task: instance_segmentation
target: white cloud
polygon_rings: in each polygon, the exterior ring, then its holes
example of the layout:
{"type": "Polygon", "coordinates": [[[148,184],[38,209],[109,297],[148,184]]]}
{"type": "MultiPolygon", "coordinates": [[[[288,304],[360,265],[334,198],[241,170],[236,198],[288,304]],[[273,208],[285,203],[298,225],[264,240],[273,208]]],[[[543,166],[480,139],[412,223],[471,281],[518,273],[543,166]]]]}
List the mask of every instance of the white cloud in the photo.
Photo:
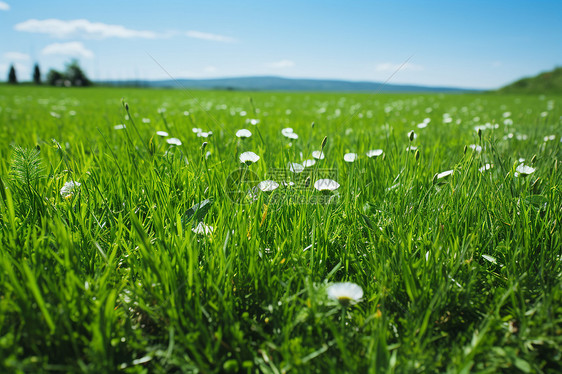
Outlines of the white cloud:
{"type": "Polygon", "coordinates": [[[214,66],[207,66],[204,68],[204,72],[207,73],[213,73],[217,71],[217,68],[214,66]]]}
{"type": "Polygon", "coordinates": [[[197,31],[191,30],[185,33],[185,35],[191,38],[213,41],[229,43],[235,42],[237,40],[236,39],[226,36],[215,34],[197,31]]]}
{"type": "Polygon", "coordinates": [[[41,52],[45,55],[63,55],[90,58],[94,57],[94,53],[86,48],[84,46],[81,42],[70,42],[66,43],[54,43],[46,46],[41,52]]]}
{"type": "Polygon", "coordinates": [[[375,70],[379,72],[385,72],[408,71],[420,71],[424,70],[423,66],[418,65],[407,62],[402,64],[402,63],[397,64],[389,62],[379,63],[381,64],[376,65],[375,70]]]}
{"type": "Polygon", "coordinates": [[[159,36],[153,31],[136,30],[129,29],[121,25],[113,25],[96,22],[91,22],[85,19],[70,20],[68,21],[56,19],[46,19],[44,20],[30,19],[29,20],[19,23],[14,26],[14,30],[35,33],[46,34],[53,37],[63,38],[81,36],[100,39],[111,38],[137,38],[154,39],[159,36]]]}
{"type": "Polygon", "coordinates": [[[10,5],[5,2],[1,1],[0,2],[0,10],[5,11],[11,10],[10,9],[10,5]]]}
{"type": "Polygon", "coordinates": [[[272,68],[281,69],[286,68],[290,68],[295,66],[295,64],[293,61],[285,59],[279,61],[266,64],[267,67],[272,68]]]}
{"type": "Polygon", "coordinates": [[[5,59],[9,60],[22,61],[26,61],[30,60],[30,56],[27,54],[19,52],[7,52],[3,55],[5,59]]]}

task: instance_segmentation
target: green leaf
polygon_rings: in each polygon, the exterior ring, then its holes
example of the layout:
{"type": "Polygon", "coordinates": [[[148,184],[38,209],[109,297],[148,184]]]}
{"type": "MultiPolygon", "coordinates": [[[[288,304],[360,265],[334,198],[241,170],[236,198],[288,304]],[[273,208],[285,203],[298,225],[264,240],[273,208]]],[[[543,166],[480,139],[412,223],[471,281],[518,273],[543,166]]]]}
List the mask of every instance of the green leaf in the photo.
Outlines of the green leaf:
{"type": "Polygon", "coordinates": [[[197,222],[202,221],[208,212],[212,205],[214,201],[211,199],[206,199],[201,202],[194,205],[186,212],[182,220],[184,227],[188,223],[193,219],[197,222]]]}

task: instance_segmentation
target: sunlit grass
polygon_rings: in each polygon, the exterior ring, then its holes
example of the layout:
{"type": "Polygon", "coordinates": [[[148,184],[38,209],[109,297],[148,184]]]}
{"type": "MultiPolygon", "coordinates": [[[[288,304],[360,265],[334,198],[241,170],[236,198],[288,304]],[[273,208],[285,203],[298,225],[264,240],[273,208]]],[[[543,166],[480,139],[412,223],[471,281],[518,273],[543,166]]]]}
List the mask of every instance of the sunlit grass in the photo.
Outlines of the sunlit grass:
{"type": "Polygon", "coordinates": [[[559,97],[468,95],[368,95],[195,92],[195,100],[181,91],[118,89],[60,89],[1,86],[0,181],[0,367],[2,372],[114,372],[381,372],[560,372],[562,335],[562,275],[561,110],[559,97]]]}

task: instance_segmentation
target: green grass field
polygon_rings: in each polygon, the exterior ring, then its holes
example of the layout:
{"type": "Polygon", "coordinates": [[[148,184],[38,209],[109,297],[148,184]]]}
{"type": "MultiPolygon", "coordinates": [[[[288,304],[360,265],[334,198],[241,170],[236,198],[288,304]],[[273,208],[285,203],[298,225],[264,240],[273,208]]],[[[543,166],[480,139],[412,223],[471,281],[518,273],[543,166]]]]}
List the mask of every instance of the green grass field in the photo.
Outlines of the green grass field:
{"type": "Polygon", "coordinates": [[[396,95],[222,92],[112,88],[68,89],[0,86],[0,240],[0,372],[184,372],[297,373],[560,372],[562,368],[562,142],[562,97],[481,95],[396,95]],[[345,306],[327,295],[329,286],[338,282],[353,282],[363,289],[363,298],[345,306]],[[335,191],[316,191],[315,182],[328,177],[340,185],[335,191]],[[305,168],[287,165],[313,159],[312,152],[323,150],[324,158],[305,168]],[[264,192],[252,187],[268,179],[280,184],[274,191],[264,192]],[[242,164],[238,156],[251,150],[261,158],[251,165],[242,164]],[[282,135],[283,128],[292,128],[298,140],[282,135]],[[250,138],[237,138],[237,130],[250,129],[250,138]],[[346,153],[357,153],[355,162],[343,161],[346,153]],[[367,158],[366,152],[379,149],[380,155],[367,158]]]}

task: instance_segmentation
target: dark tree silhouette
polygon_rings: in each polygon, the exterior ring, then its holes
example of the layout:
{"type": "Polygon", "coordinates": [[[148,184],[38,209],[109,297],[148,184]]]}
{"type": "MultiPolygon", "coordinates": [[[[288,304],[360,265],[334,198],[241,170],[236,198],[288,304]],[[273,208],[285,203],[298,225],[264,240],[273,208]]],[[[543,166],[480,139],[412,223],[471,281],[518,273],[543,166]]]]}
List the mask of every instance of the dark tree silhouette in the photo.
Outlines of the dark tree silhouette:
{"type": "Polygon", "coordinates": [[[53,69],[52,69],[48,72],[46,80],[48,85],[55,86],[62,86],[64,82],[64,77],[62,73],[53,69]]]}
{"type": "Polygon", "coordinates": [[[42,84],[41,79],[41,74],[40,69],[38,64],[36,63],[34,67],[33,78],[33,82],[38,85],[42,84]]]}
{"type": "Polygon", "coordinates": [[[18,83],[15,69],[14,65],[11,65],[8,76],[8,83],[12,84],[16,84],[18,83]]]}
{"type": "Polygon", "coordinates": [[[78,61],[74,59],[66,66],[65,78],[70,81],[72,86],[91,86],[91,81],[87,77],[80,67],[78,61]]]}
{"type": "Polygon", "coordinates": [[[80,67],[77,60],[73,60],[66,65],[66,69],[64,73],[51,69],[47,75],[47,82],[49,85],[60,86],[89,86],[93,83],[88,79],[86,75],[80,67]]]}

